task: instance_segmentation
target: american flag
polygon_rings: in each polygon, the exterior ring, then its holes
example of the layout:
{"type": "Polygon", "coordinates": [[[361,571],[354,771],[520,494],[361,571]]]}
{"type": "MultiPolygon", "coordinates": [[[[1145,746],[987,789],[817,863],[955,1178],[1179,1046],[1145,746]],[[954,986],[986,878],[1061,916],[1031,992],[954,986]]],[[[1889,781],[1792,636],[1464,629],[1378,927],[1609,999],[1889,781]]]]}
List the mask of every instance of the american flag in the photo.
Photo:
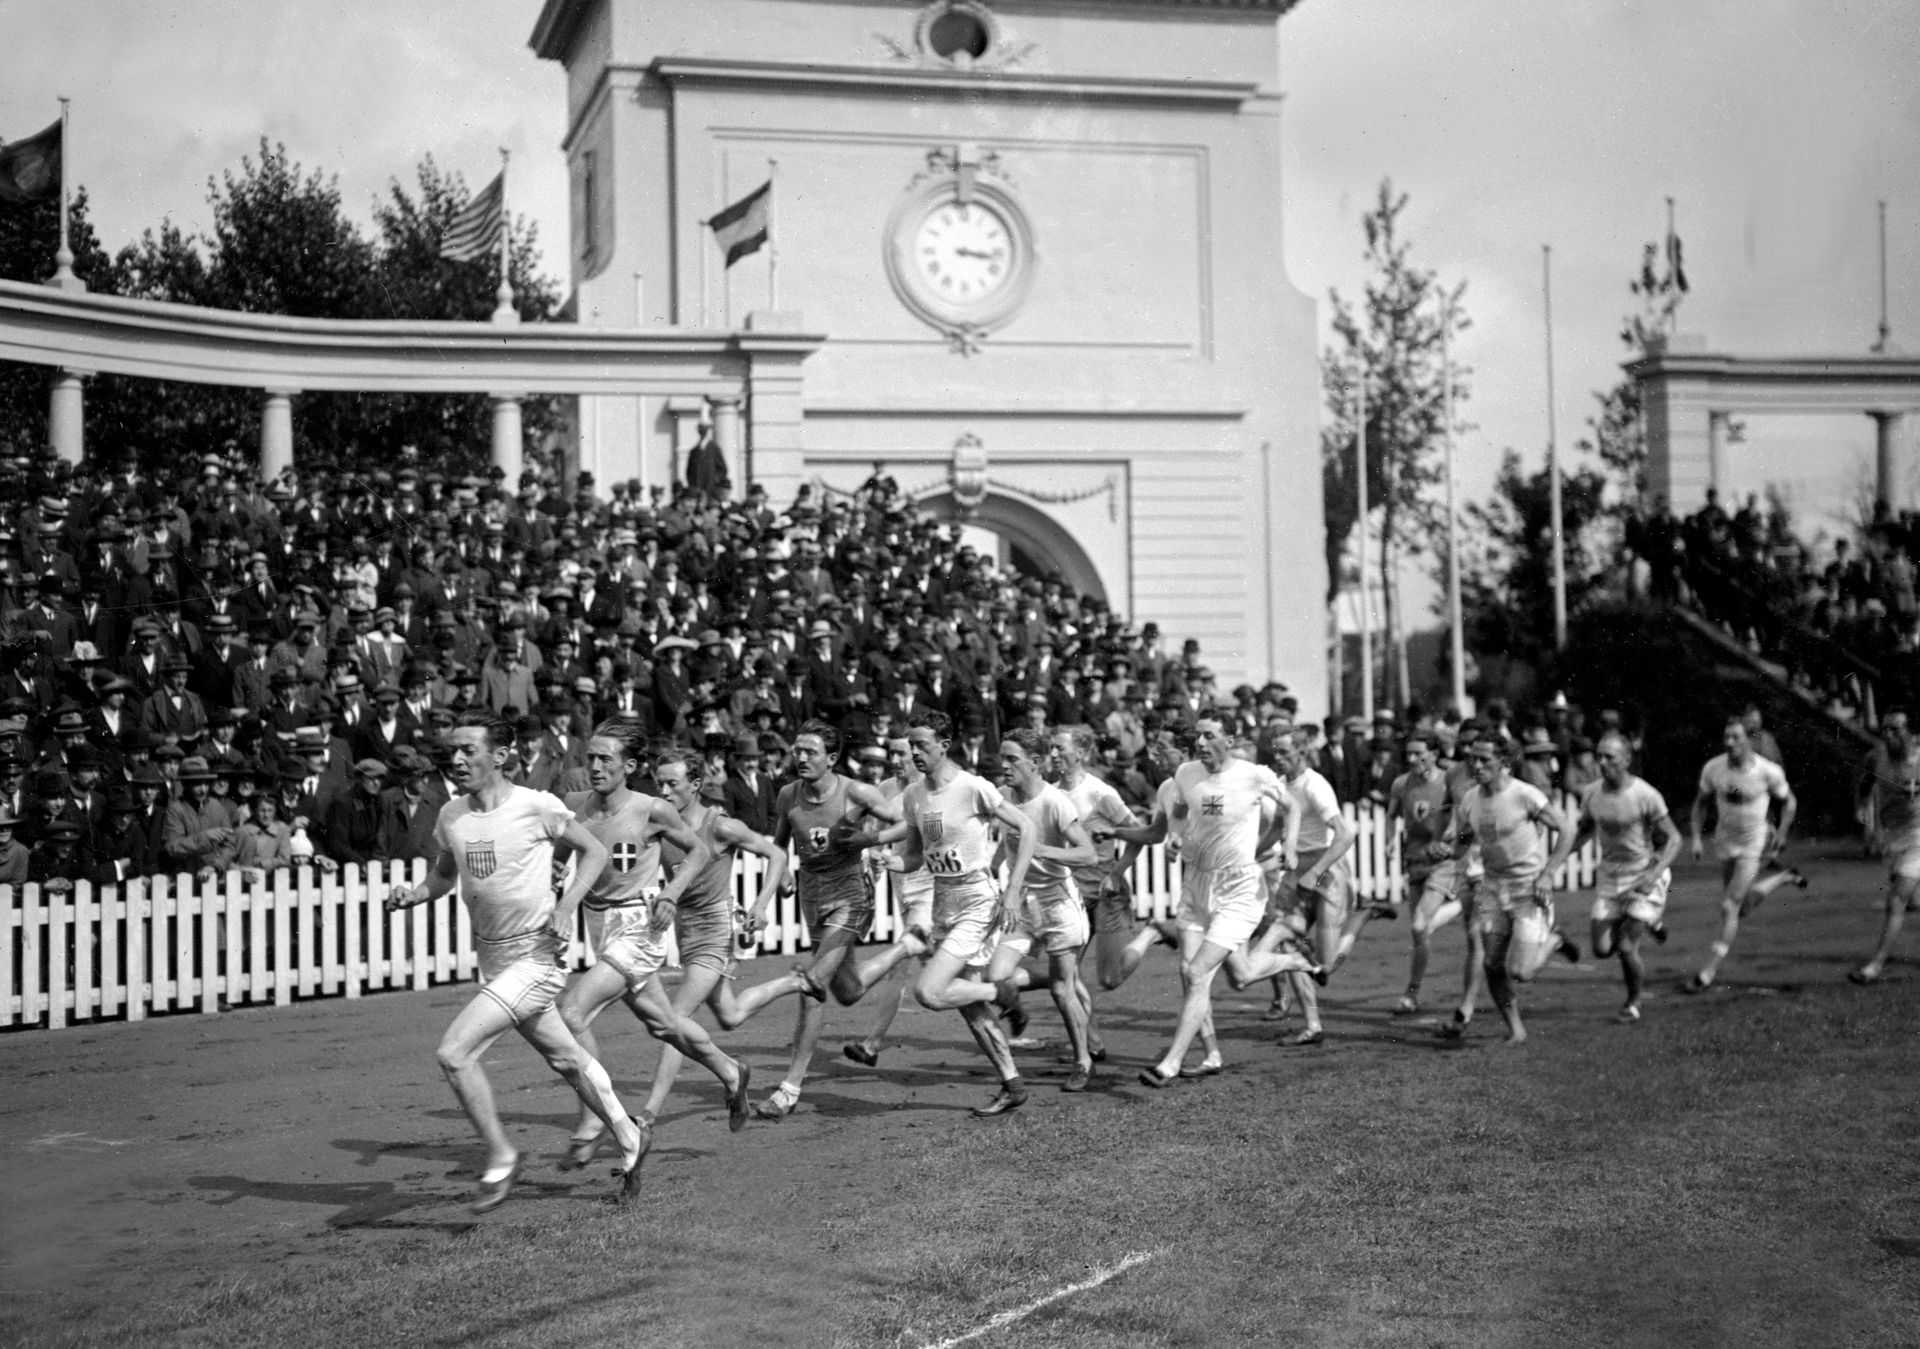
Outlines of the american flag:
{"type": "Polygon", "coordinates": [[[491,256],[499,247],[504,220],[504,169],[488,186],[470,200],[452,220],[443,238],[439,254],[441,258],[458,262],[467,262],[491,256]]]}

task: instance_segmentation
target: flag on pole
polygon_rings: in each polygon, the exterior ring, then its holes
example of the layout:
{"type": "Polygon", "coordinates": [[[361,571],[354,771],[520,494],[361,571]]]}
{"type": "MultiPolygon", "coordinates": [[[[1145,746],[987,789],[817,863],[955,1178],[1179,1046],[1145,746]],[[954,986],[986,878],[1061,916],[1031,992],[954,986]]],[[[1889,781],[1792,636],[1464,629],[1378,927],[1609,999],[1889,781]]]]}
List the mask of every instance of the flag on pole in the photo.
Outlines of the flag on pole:
{"type": "Polygon", "coordinates": [[[725,265],[729,267],[739,260],[757,251],[769,242],[772,185],[770,181],[711,218],[708,222],[725,257],[725,265]]]}
{"type": "Polygon", "coordinates": [[[1682,244],[1677,232],[1670,225],[1665,242],[1665,249],[1669,272],[1669,279],[1674,289],[1683,295],[1689,291],[1689,285],[1683,268],[1682,257],[1682,244]]]}
{"type": "Polygon", "coordinates": [[[27,205],[54,199],[60,192],[62,152],[62,123],[58,120],[36,135],[0,146],[0,204],[27,205]]]}
{"type": "Polygon", "coordinates": [[[493,181],[456,214],[443,237],[439,253],[440,258],[458,262],[467,262],[490,257],[499,249],[504,224],[504,169],[493,181]]]}

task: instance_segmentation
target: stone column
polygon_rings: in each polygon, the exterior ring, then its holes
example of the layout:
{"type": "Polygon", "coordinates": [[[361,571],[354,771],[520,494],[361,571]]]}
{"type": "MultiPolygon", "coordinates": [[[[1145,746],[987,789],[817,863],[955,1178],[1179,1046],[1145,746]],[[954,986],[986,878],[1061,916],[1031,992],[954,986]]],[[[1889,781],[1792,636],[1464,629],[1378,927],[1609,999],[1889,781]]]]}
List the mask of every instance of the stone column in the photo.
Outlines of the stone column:
{"type": "Polygon", "coordinates": [[[1709,411],[1708,430],[1708,486],[1717,490],[1724,498],[1727,479],[1727,467],[1725,461],[1730,415],[1727,411],[1709,411]]]}
{"type": "Polygon", "coordinates": [[[271,483],[285,470],[291,467],[294,459],[291,408],[291,397],[297,390],[270,389],[262,391],[259,460],[259,471],[263,483],[271,483]]]}
{"type": "Polygon", "coordinates": [[[520,401],[516,394],[493,394],[492,402],[491,464],[506,473],[502,489],[511,496],[518,493],[523,465],[523,439],[520,401]]]}
{"type": "Polygon", "coordinates": [[[54,373],[50,389],[48,434],[50,447],[59,459],[71,464],[80,463],[84,453],[84,398],[81,372],[60,367],[54,373]]]}
{"type": "Polygon", "coordinates": [[[1875,424],[1875,444],[1876,498],[1897,509],[1900,490],[1898,455],[1898,441],[1904,414],[1897,410],[1876,409],[1867,411],[1875,424]]]}
{"type": "Polygon", "coordinates": [[[711,399],[715,442],[727,466],[729,479],[737,494],[743,495],[748,481],[748,468],[740,441],[741,413],[742,399],[736,396],[723,395],[711,399]]]}
{"type": "Polygon", "coordinates": [[[750,332],[740,340],[740,347],[749,356],[747,414],[751,481],[765,488],[773,508],[780,509],[792,500],[805,476],[803,393],[805,384],[802,365],[812,346],[777,334],[750,332]]]}

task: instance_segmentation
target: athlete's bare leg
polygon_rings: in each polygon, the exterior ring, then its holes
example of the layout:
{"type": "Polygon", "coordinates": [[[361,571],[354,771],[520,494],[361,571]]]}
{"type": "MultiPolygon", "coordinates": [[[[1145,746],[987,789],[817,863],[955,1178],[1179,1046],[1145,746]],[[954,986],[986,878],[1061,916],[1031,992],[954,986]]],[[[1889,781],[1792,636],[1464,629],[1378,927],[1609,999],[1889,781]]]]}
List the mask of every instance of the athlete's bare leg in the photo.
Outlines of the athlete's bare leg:
{"type": "MultiPolygon", "coordinates": [[[[851,951],[860,934],[847,927],[829,926],[819,936],[818,953],[806,972],[813,985],[831,990],[844,1003],[855,1001],[859,995],[854,989],[857,972],[847,967],[851,951]]],[[[824,1025],[825,1003],[809,995],[800,999],[788,1071],[774,1094],[775,1100],[786,1106],[777,1113],[786,1114],[799,1094],[824,1025]]]]}
{"type": "MultiPolygon", "coordinates": [[[[714,1074],[731,1092],[738,1084],[742,1066],[715,1046],[706,1031],[670,1001],[656,975],[638,990],[629,990],[624,976],[604,961],[577,976],[559,1002],[559,1011],[568,1031],[596,1062],[600,1057],[591,1026],[594,1019],[615,1000],[623,1000],[651,1036],[663,1044],[663,1055],[672,1053],[676,1072],[680,1056],[690,1057],[714,1074]]],[[[588,1142],[601,1134],[597,1114],[584,1104],[571,1139],[577,1146],[588,1142]]],[[[664,1102],[665,1091],[660,1088],[657,1071],[654,1093],[664,1102]]],[[[657,1115],[658,1108],[650,1097],[648,1120],[657,1115]]]]}
{"type": "Polygon", "coordinates": [[[1721,904],[1722,926],[1717,940],[1711,945],[1709,957],[1689,987],[1703,988],[1712,984],[1737,935],[1742,915],[1747,911],[1749,892],[1753,889],[1760,862],[1757,857],[1743,856],[1727,862],[1723,867],[1724,887],[1721,904]]]}
{"type": "Polygon", "coordinates": [[[1461,903],[1452,896],[1435,892],[1436,902],[1429,904],[1425,894],[1416,909],[1410,923],[1412,948],[1407,989],[1397,1011],[1405,1015],[1417,1011],[1419,996],[1431,958],[1432,934],[1462,913],[1461,903]]]}
{"type": "Polygon", "coordinates": [[[966,971],[971,968],[950,952],[937,950],[929,956],[915,986],[915,996],[921,1005],[931,1010],[955,1010],[995,1001],[997,994],[996,986],[983,978],[968,977],[966,971]]]}
{"type": "Polygon", "coordinates": [[[1511,946],[1511,922],[1503,925],[1501,931],[1485,944],[1484,972],[1490,994],[1508,1029],[1508,1043],[1516,1045],[1525,1042],[1526,1032],[1520,1016],[1515,993],[1507,968],[1507,959],[1511,946]]]}
{"type": "Polygon", "coordinates": [[[1197,939],[1197,948],[1183,957],[1181,969],[1185,994],[1173,1038],[1165,1054],[1149,1071],[1163,1082],[1177,1075],[1187,1052],[1209,1014],[1212,983],[1220,967],[1231,953],[1231,949],[1207,939],[1202,931],[1183,929],[1183,947],[1189,946],[1189,939],[1197,939]]]}
{"type": "MultiPolygon", "coordinates": [[[[705,964],[684,966],[682,980],[672,999],[673,1011],[682,1017],[691,1018],[703,1003],[714,997],[723,987],[721,971],[705,964]]],[[[649,1095],[641,1115],[642,1119],[650,1122],[659,1116],[674,1085],[684,1056],[672,1044],[663,1044],[653,1077],[649,1095]]]]}
{"type": "Polygon", "coordinates": [[[1065,1026],[1071,1052],[1076,1066],[1083,1071],[1090,1071],[1092,1062],[1088,1034],[1087,1011],[1080,994],[1076,951],[1048,952],[1049,968],[1048,988],[1065,1026]]]}
{"type": "Polygon", "coordinates": [[[483,994],[468,1004],[445,1032],[436,1056],[460,1104],[488,1150],[488,1160],[481,1179],[495,1179],[510,1172],[518,1157],[500,1122],[493,1092],[480,1061],[485,1053],[508,1029],[516,1029],[579,1096],[584,1106],[610,1130],[621,1148],[623,1169],[630,1168],[640,1156],[642,1132],[625,1111],[603,1066],[574,1039],[557,1009],[549,1007],[517,1026],[499,1002],[483,994]]]}
{"type": "Polygon", "coordinates": [[[1920,878],[1903,877],[1890,883],[1882,931],[1874,952],[1866,963],[1848,976],[1856,983],[1872,983],[1880,978],[1903,928],[1905,913],[1920,892],[1920,878]]]}

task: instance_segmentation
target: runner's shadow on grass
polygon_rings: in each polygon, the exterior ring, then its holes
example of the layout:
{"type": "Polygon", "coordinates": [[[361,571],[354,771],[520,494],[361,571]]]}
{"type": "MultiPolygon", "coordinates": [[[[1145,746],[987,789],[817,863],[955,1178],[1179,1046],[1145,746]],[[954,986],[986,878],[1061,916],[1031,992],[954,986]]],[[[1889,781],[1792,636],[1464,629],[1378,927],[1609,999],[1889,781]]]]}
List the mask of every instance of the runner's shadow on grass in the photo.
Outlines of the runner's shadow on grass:
{"type": "MultiPolygon", "coordinates": [[[[816,1112],[831,1118],[853,1118],[883,1115],[902,1110],[967,1113],[972,1107],[964,1103],[944,1104],[923,1100],[909,1100],[898,1099],[870,1100],[809,1088],[803,1099],[815,1107],[816,1112]]],[[[937,1080],[928,1085],[938,1085],[937,1080]]]]}
{"type": "Polygon", "coordinates": [[[235,1176],[190,1176],[188,1184],[201,1191],[224,1192],[224,1196],[208,1201],[215,1206],[225,1206],[247,1197],[278,1203],[297,1203],[337,1208],[325,1221],[328,1227],[338,1229],[426,1229],[457,1235],[469,1232],[479,1225],[471,1219],[402,1217],[418,1209],[445,1205],[452,1199],[449,1195],[401,1190],[391,1182],[327,1183],[300,1183],[257,1181],[235,1176]]]}
{"type": "Polygon", "coordinates": [[[356,1166],[367,1167],[377,1165],[381,1158],[390,1156],[422,1161],[444,1162],[453,1164],[470,1163],[475,1153],[475,1145],[469,1142],[397,1142],[367,1139],[336,1139],[331,1142],[336,1149],[356,1154],[356,1166]]]}

